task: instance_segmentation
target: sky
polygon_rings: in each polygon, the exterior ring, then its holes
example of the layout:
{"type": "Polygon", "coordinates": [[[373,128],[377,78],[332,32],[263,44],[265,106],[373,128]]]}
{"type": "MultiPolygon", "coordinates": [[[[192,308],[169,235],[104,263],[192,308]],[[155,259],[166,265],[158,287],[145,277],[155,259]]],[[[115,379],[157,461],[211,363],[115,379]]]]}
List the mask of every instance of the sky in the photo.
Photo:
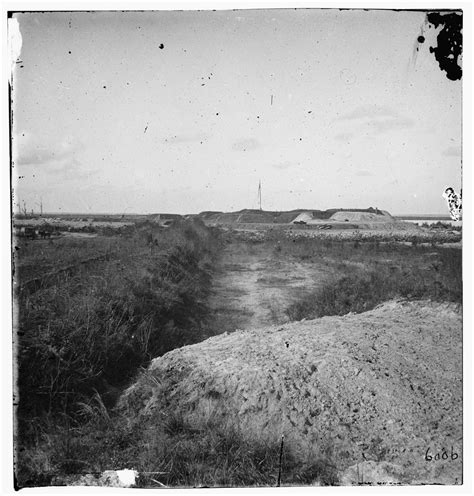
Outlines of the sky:
{"type": "Polygon", "coordinates": [[[38,211],[42,203],[44,212],[125,213],[195,213],[206,210],[232,211],[258,207],[258,185],[261,180],[263,209],[274,210],[378,207],[393,214],[449,213],[442,194],[446,186],[461,189],[462,81],[449,81],[428,48],[436,45],[436,30],[425,22],[425,13],[375,10],[264,9],[260,10],[24,13],[15,15],[21,35],[21,53],[13,71],[12,98],[13,117],[12,140],[14,202],[38,211]],[[416,41],[421,34],[426,42],[416,41]]]}

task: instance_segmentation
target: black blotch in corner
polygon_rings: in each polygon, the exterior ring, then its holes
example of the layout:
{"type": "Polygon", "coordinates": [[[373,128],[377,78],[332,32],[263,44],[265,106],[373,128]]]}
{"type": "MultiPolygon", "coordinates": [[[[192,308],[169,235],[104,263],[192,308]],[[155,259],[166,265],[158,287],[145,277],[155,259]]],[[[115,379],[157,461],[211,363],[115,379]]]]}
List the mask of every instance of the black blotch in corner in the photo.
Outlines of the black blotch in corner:
{"type": "Polygon", "coordinates": [[[159,46],[160,49],[163,49],[164,48],[164,44],[162,42],[159,46]]]}
{"type": "Polygon", "coordinates": [[[429,51],[434,54],[441,70],[446,72],[447,78],[454,81],[462,79],[462,70],[457,60],[462,53],[462,11],[458,12],[453,12],[446,14],[438,12],[429,12],[426,16],[427,22],[435,27],[442,26],[437,36],[437,47],[430,47],[429,51]]]}
{"type": "Polygon", "coordinates": [[[418,35],[417,41],[420,43],[424,43],[425,39],[424,36],[420,35],[419,37],[418,35]]]}

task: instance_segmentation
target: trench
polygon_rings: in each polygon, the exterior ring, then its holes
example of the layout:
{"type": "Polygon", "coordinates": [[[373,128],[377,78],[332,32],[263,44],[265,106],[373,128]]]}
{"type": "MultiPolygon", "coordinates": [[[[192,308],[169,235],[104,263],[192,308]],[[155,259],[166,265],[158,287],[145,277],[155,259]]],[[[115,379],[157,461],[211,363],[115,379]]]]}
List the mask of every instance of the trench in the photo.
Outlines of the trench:
{"type": "Polygon", "coordinates": [[[285,312],[286,308],[300,298],[313,291],[323,283],[329,274],[329,269],[325,264],[312,261],[303,261],[295,257],[279,254],[276,243],[260,243],[250,244],[239,242],[232,242],[225,247],[216,268],[209,305],[212,317],[210,323],[210,334],[217,334],[238,330],[256,328],[288,322],[288,318],[285,312]]]}

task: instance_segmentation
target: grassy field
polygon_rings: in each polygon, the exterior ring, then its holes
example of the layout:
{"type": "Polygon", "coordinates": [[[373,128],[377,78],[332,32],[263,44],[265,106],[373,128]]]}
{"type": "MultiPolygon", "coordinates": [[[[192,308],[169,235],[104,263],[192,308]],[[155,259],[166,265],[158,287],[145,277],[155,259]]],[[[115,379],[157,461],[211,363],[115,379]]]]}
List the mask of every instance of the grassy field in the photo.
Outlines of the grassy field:
{"type": "Polygon", "coordinates": [[[217,318],[213,320],[217,328],[228,332],[237,329],[256,328],[271,324],[280,324],[290,320],[296,320],[349,313],[358,313],[372,308],[381,302],[394,298],[427,299],[460,303],[462,299],[462,253],[461,249],[435,243],[420,244],[358,240],[349,241],[323,238],[279,238],[271,240],[243,241],[240,237],[227,244],[223,254],[222,268],[215,277],[218,293],[212,298],[217,318]]]}
{"type": "Polygon", "coordinates": [[[462,304],[462,250],[455,248],[438,246],[434,244],[427,246],[415,244],[385,243],[365,241],[343,242],[326,240],[318,242],[302,238],[292,241],[287,240],[277,245],[276,250],[284,255],[290,253],[294,256],[326,265],[332,268],[332,277],[325,281],[324,286],[287,308],[286,312],[291,320],[300,320],[304,318],[315,318],[327,315],[342,315],[350,312],[357,313],[371,309],[381,302],[398,297],[411,299],[428,298],[437,301],[448,301],[462,304]]]}
{"type": "MultiPolygon", "coordinates": [[[[230,426],[217,425],[211,417],[203,425],[190,425],[179,410],[174,412],[148,432],[123,418],[114,408],[118,396],[148,364],[151,359],[178,347],[204,340],[214,331],[208,305],[215,268],[226,237],[198,222],[181,222],[168,229],[158,229],[144,223],[127,236],[118,236],[29,242],[18,245],[16,260],[18,326],[17,337],[18,391],[17,482],[20,487],[72,483],[82,474],[100,472],[107,469],[133,468],[143,472],[163,472],[139,480],[140,487],[179,486],[239,486],[275,484],[279,465],[279,444],[251,443],[230,426]],[[33,288],[21,288],[23,281],[56,271],[56,278],[46,278],[33,288]],[[101,259],[82,263],[99,255],[101,259]]],[[[323,267],[330,275],[319,288],[286,307],[285,312],[290,320],[365,311],[386,300],[396,297],[421,298],[462,303],[461,249],[371,241],[298,238],[283,238],[248,243],[249,254],[260,251],[271,260],[294,260],[323,267]]],[[[303,461],[297,454],[286,449],[283,461],[286,484],[307,484],[317,479],[323,484],[338,484],[330,458],[303,461]]],[[[228,236],[227,245],[232,249],[233,238],[228,236]]],[[[264,280],[271,284],[270,273],[264,280]]],[[[278,277],[274,284],[284,284],[278,277]]],[[[237,247],[242,252],[242,240],[237,247]]]]}
{"type": "Polygon", "coordinates": [[[212,268],[219,243],[214,233],[199,222],[183,222],[165,230],[144,224],[130,237],[97,238],[81,240],[71,239],[56,239],[51,242],[36,241],[19,244],[16,250],[17,313],[16,340],[19,404],[17,411],[18,430],[17,443],[18,452],[17,473],[19,484],[37,484],[48,470],[39,470],[29,456],[39,445],[46,446],[56,435],[63,419],[67,419],[67,426],[81,426],[83,410],[98,397],[106,408],[112,406],[121,390],[150,359],[177,347],[206,339],[208,313],[206,299],[210,289],[212,268]],[[23,282],[34,276],[40,281],[35,287],[24,286],[23,282]],[[92,263],[82,263],[97,254],[107,254],[92,263]],[[52,272],[57,275],[53,278],[45,276],[52,272]]]}

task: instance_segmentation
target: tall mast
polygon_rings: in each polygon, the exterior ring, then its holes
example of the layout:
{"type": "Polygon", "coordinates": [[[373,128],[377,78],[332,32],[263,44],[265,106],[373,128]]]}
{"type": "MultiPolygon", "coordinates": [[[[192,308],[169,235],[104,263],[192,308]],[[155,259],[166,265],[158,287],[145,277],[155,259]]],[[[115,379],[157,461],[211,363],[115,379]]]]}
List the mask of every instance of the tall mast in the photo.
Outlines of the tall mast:
{"type": "Polygon", "coordinates": [[[262,210],[261,195],[261,181],[259,180],[258,194],[259,200],[259,206],[260,210],[262,210]]]}

